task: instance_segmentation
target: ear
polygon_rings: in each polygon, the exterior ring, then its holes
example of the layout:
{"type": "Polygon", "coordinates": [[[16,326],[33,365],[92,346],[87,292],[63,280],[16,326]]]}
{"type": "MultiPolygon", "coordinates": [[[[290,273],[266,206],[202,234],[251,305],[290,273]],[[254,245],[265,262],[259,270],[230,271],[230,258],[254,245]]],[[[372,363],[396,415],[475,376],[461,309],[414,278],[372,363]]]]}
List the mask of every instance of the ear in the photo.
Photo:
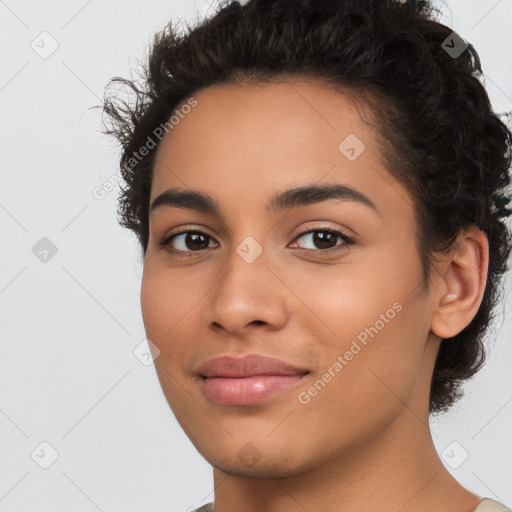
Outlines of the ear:
{"type": "Polygon", "coordinates": [[[443,261],[439,268],[442,269],[438,276],[435,288],[431,332],[443,339],[453,337],[462,331],[472,320],[476,314],[483,299],[487,278],[489,254],[488,239],[484,232],[475,226],[462,230],[459,234],[455,248],[443,257],[443,261]]]}

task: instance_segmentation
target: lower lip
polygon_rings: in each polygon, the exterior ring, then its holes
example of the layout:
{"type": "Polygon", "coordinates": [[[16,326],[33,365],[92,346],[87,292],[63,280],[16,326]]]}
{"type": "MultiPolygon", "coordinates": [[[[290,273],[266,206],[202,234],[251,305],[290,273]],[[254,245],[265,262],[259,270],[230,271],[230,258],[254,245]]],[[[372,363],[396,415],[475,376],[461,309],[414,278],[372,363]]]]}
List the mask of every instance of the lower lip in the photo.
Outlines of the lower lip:
{"type": "Polygon", "coordinates": [[[206,378],[202,378],[203,386],[203,390],[207,397],[214,402],[229,405],[247,405],[259,403],[275,396],[296,386],[306,375],[296,375],[262,375],[240,378],[212,377],[206,378]]]}

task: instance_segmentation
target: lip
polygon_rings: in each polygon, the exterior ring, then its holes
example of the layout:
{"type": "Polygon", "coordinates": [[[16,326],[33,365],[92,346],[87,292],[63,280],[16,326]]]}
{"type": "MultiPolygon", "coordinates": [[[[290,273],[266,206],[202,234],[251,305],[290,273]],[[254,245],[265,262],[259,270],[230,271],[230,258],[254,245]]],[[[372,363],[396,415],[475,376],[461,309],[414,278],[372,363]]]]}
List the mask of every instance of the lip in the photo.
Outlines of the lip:
{"type": "Polygon", "coordinates": [[[201,378],[200,382],[202,390],[208,399],[219,404],[232,405],[247,405],[254,404],[267,400],[295,387],[305,378],[309,371],[286,362],[272,357],[251,354],[243,357],[223,356],[212,359],[204,363],[197,369],[197,373],[201,378]]]}
{"type": "Polygon", "coordinates": [[[276,358],[272,357],[255,354],[249,354],[249,355],[238,357],[227,355],[208,360],[197,368],[196,373],[203,377],[225,377],[229,378],[248,377],[259,375],[294,375],[308,373],[307,369],[298,367],[276,358]]]}

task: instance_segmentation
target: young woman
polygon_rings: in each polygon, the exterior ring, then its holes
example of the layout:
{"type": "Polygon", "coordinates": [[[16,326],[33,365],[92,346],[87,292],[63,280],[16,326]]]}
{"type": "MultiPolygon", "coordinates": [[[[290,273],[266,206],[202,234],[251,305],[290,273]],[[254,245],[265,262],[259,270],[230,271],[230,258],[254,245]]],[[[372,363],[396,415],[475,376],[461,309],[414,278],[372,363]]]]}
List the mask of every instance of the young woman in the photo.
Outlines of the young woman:
{"type": "Polygon", "coordinates": [[[234,1],[183,34],[170,25],[156,36],[149,57],[144,88],[124,79],[138,99],[132,106],[107,96],[105,110],[113,124],[106,131],[117,136],[123,146],[121,168],[126,185],[120,198],[121,224],[137,233],[144,255],[141,303],[147,336],[160,352],[154,363],[165,395],[180,425],[214,470],[215,500],[198,510],[221,512],[347,511],[458,512],[508,511],[502,503],[472,493],[452,478],[436,451],[429,428],[429,414],[446,411],[462,395],[461,385],[483,365],[483,341],[510,253],[510,234],[503,220],[508,216],[511,131],[492,111],[486,91],[478,80],[480,66],[477,51],[436,19],[428,1],[361,0],[251,0],[243,6],[234,1]]]}

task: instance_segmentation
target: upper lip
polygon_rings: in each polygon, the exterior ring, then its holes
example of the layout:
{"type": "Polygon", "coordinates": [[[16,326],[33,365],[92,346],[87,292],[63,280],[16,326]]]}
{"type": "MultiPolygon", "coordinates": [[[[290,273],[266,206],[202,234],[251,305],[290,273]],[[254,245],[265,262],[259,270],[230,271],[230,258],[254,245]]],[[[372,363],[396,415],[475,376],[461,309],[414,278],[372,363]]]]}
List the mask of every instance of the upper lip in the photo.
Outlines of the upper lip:
{"type": "Polygon", "coordinates": [[[308,370],[296,366],[276,358],[255,354],[250,354],[242,357],[238,357],[227,355],[215,358],[207,361],[198,367],[197,372],[201,377],[246,377],[258,375],[295,375],[308,373],[308,370]]]}

